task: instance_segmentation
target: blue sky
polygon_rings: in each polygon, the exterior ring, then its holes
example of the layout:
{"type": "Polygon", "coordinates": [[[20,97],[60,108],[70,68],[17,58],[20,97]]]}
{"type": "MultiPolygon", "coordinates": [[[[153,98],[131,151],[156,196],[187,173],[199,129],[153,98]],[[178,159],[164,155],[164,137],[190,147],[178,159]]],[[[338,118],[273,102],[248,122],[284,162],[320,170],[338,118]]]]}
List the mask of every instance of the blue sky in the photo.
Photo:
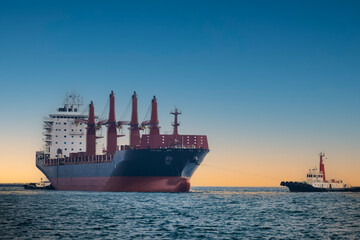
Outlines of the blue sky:
{"type": "Polygon", "coordinates": [[[185,113],[181,116],[182,131],[209,135],[210,146],[214,149],[213,161],[225,151],[230,151],[238,144],[250,149],[279,149],[288,149],[315,153],[324,150],[359,153],[360,116],[359,112],[360,100],[360,5],[358,1],[155,1],[5,1],[0,3],[0,110],[5,119],[1,131],[7,136],[21,134],[24,117],[29,125],[25,131],[41,144],[41,118],[61,104],[65,92],[75,90],[84,97],[85,103],[94,100],[98,115],[102,112],[110,90],[114,90],[117,98],[117,115],[120,116],[135,89],[139,95],[139,119],[143,119],[153,94],[158,97],[160,120],[163,130],[169,130],[170,118],[168,113],[175,104],[185,113]]]}

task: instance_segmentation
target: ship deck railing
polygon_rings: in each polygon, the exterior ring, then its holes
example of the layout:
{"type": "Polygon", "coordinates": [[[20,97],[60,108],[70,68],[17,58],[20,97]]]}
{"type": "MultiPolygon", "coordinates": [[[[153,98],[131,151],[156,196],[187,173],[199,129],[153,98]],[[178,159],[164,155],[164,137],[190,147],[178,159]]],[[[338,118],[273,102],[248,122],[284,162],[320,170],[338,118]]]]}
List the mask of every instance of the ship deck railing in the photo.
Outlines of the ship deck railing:
{"type": "Polygon", "coordinates": [[[122,145],[116,149],[119,151],[130,150],[139,150],[150,149],[154,150],[161,149],[201,149],[201,150],[206,148],[203,147],[198,147],[194,145],[174,145],[163,147],[165,146],[160,146],[156,148],[148,146],[144,147],[128,145],[122,145]]]}
{"type": "MultiPolygon", "coordinates": [[[[68,165],[78,164],[105,163],[112,162],[114,154],[106,154],[104,155],[82,156],[71,157],[57,158],[47,158],[43,156],[38,158],[39,160],[43,160],[43,165],[46,166],[68,165]]],[[[202,147],[198,148],[194,145],[190,146],[182,146],[178,145],[176,146],[172,146],[155,148],[151,148],[149,147],[144,149],[158,150],[161,149],[169,149],[167,150],[176,149],[184,149],[201,150],[205,149],[202,147]]],[[[123,145],[118,150],[122,151],[127,150],[138,150],[140,149],[145,150],[137,146],[123,145]]]]}
{"type": "Polygon", "coordinates": [[[113,154],[108,154],[104,155],[100,155],[86,156],[66,157],[62,158],[46,159],[44,161],[44,166],[51,166],[66,165],[81,164],[100,163],[105,163],[112,162],[113,158],[113,154]]]}

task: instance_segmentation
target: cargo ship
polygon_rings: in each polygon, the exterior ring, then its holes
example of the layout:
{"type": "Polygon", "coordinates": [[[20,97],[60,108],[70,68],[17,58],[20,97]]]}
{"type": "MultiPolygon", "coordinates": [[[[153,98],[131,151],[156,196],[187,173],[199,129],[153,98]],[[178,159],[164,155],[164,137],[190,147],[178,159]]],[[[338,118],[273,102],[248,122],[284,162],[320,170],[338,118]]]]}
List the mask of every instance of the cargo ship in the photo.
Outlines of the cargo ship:
{"type": "Polygon", "coordinates": [[[79,96],[75,94],[67,95],[63,107],[57,109],[57,111],[44,119],[44,150],[36,152],[36,166],[48,179],[55,190],[84,191],[111,191],[118,192],[122,191],[151,192],[188,192],[190,188],[190,179],[209,151],[207,135],[183,135],[178,133],[178,115],[182,113],[176,108],[171,113],[174,117],[172,134],[160,134],[160,129],[158,117],[157,100],[155,95],[151,101],[151,116],[149,120],[138,123],[137,100],[136,92],[131,96],[132,110],[130,121],[115,121],[115,98],[113,90],[109,96],[109,113],[107,119],[100,119],[95,115],[93,102],[89,103],[88,114],[81,113],[80,109],[82,104],[79,96]],[[103,127],[107,127],[106,146],[101,152],[96,148],[98,136],[97,131],[103,127]],[[129,134],[129,144],[118,146],[117,139],[125,135],[118,133],[124,126],[128,126],[129,134]]]}
{"type": "Polygon", "coordinates": [[[301,182],[293,181],[283,181],[279,184],[288,188],[290,192],[360,192],[360,187],[354,187],[348,184],[344,184],[342,180],[338,180],[332,179],[328,181],[326,178],[324,160],[325,153],[319,153],[320,158],[319,169],[316,167],[309,170],[306,176],[306,180],[301,182]]]}

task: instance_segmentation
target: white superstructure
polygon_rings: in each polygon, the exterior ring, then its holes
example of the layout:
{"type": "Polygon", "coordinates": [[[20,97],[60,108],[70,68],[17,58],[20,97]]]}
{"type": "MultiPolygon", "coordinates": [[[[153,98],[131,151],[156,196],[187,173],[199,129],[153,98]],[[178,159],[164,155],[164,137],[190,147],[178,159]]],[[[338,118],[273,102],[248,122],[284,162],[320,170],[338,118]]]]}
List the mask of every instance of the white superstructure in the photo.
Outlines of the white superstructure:
{"type": "Polygon", "coordinates": [[[317,188],[336,189],[351,188],[351,185],[345,184],[344,184],[342,180],[338,180],[332,179],[330,181],[325,179],[325,169],[323,161],[323,157],[326,155],[324,153],[320,153],[320,170],[316,167],[312,169],[309,169],[309,170],[306,176],[306,180],[305,182],[317,188]]]}
{"type": "Polygon", "coordinates": [[[82,105],[82,101],[78,94],[67,94],[64,103],[64,107],[58,108],[56,113],[49,114],[49,116],[44,118],[44,123],[43,127],[44,131],[44,153],[50,155],[50,158],[62,157],[68,157],[70,152],[84,152],[86,147],[86,124],[82,123],[75,123],[75,119],[87,119],[88,116],[87,113],[81,113],[80,109],[82,105]]]}

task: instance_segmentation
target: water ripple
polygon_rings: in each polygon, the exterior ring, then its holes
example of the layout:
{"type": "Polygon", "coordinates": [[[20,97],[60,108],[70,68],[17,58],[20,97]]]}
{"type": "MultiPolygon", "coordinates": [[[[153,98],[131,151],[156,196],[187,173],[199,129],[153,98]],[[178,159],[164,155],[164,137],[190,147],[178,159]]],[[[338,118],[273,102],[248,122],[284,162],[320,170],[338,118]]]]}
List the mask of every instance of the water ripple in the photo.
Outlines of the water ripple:
{"type": "Polygon", "coordinates": [[[289,193],[285,188],[237,188],[203,187],[193,188],[191,192],[178,194],[170,193],[128,193],[39,191],[24,190],[20,187],[0,187],[0,239],[29,239],[33,238],[48,239],[69,239],[73,238],[90,239],[238,239],[252,239],[256,238],[271,239],[360,239],[360,216],[358,211],[360,204],[360,193],[289,193]]]}

